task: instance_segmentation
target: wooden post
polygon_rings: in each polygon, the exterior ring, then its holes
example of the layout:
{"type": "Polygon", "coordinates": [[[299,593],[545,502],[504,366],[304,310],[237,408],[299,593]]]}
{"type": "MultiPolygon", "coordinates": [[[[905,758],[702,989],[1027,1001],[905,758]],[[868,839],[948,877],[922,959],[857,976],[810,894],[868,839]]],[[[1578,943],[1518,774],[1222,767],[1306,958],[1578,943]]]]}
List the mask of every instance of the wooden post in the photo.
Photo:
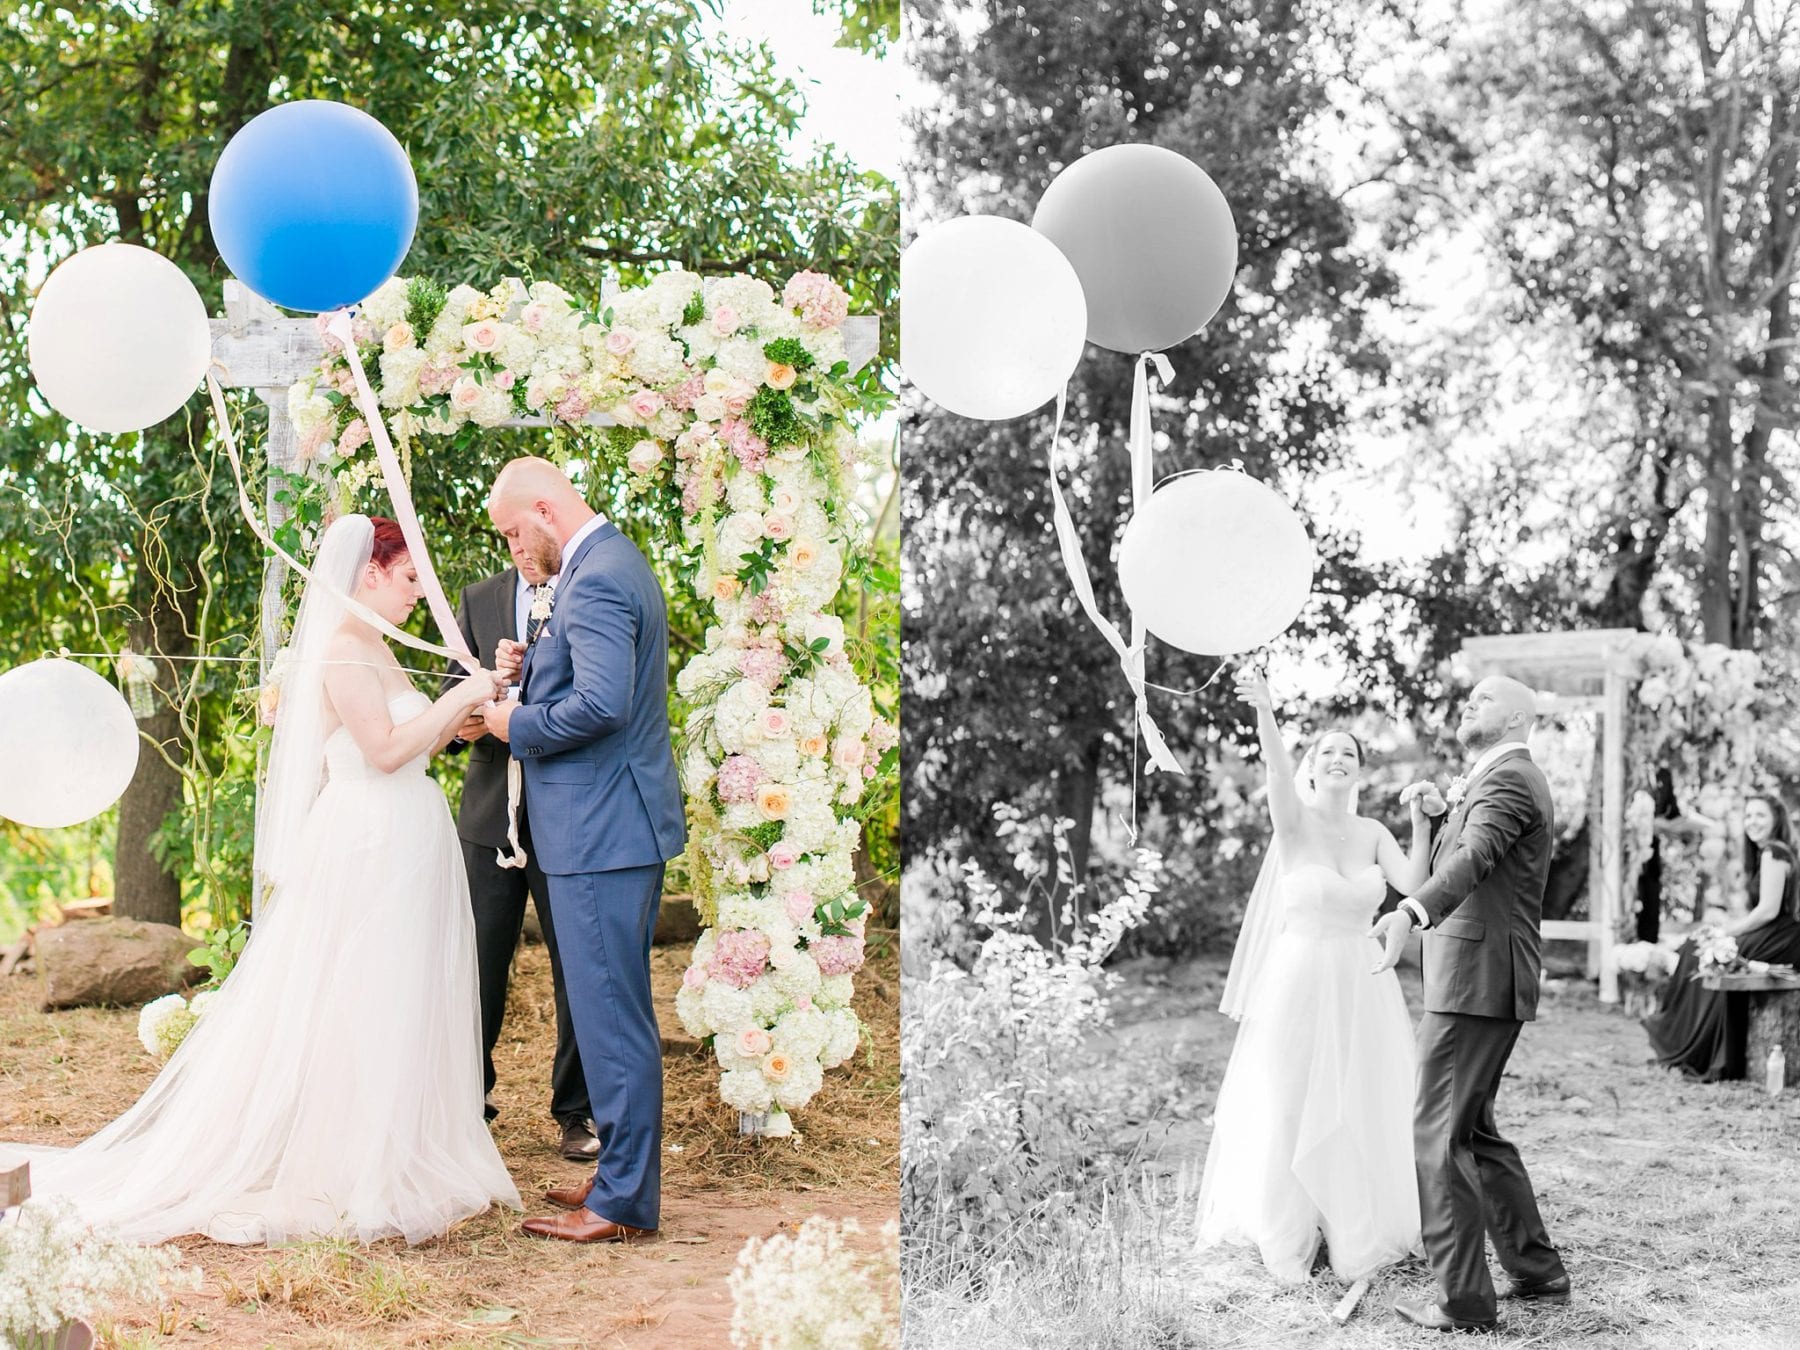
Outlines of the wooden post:
{"type": "Polygon", "coordinates": [[[0,1212],[23,1203],[31,1194],[29,1163],[22,1163],[8,1170],[0,1171],[0,1212]]]}
{"type": "Polygon", "coordinates": [[[1608,653],[1604,674],[1602,829],[1604,837],[1599,893],[1600,901],[1596,941],[1590,945],[1590,975],[1599,974],[1601,1002],[1610,1004],[1619,1002],[1617,977],[1610,958],[1623,908],[1623,842],[1625,807],[1625,782],[1626,688],[1615,654],[1608,653]]]}

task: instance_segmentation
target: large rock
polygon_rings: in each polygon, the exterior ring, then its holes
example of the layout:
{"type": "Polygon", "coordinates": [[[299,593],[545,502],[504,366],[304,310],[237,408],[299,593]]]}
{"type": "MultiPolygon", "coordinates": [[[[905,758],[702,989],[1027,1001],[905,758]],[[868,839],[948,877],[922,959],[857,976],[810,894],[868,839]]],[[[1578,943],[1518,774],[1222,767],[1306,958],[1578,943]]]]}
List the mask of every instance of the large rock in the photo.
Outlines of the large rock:
{"type": "Polygon", "coordinates": [[[175,926],[112,918],[87,920],[37,930],[35,939],[42,1008],[46,1011],[89,1005],[139,1005],[197,982],[206,974],[185,959],[198,943],[175,926]]]}

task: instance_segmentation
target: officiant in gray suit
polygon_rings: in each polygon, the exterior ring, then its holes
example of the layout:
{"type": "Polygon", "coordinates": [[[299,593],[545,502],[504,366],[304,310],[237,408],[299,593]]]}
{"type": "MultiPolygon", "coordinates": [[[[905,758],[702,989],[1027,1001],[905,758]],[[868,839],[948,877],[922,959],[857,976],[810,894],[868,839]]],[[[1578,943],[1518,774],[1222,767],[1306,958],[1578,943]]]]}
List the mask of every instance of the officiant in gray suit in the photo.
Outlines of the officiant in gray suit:
{"type": "MultiPolygon", "coordinates": [[[[519,805],[519,841],[528,860],[522,869],[501,866],[500,855],[509,852],[507,767],[511,756],[478,715],[469,720],[449,749],[466,750],[468,760],[458,822],[475,921],[484,1059],[484,1090],[491,1094],[495,1081],[492,1055],[502,1029],[511,966],[522,928],[528,894],[533,902],[551,963],[557,1034],[552,1076],[551,1113],[562,1129],[558,1152],[571,1161],[593,1162],[598,1153],[587,1086],[572,1025],[545,879],[531,846],[523,798],[519,805]]],[[[530,643],[542,621],[531,614],[550,578],[510,568],[462,590],[456,618],[464,639],[486,667],[493,670],[497,646],[503,639],[530,643]]],[[[486,1109],[489,1120],[497,1114],[490,1101],[486,1109]]]]}

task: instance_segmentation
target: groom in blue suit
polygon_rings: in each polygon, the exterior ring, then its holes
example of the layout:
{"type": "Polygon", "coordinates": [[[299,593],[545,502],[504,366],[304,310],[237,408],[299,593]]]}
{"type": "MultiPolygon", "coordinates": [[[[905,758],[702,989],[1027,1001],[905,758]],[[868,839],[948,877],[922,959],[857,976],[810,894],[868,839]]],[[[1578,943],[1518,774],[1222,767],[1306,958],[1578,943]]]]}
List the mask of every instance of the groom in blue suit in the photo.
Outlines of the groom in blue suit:
{"type": "Polygon", "coordinates": [[[532,616],[522,660],[520,699],[490,705],[486,723],[521,765],[537,863],[545,874],[561,952],[568,998],[600,1146],[596,1176],[579,1187],[551,1189],[545,1198],[568,1212],[524,1222],[527,1234],[581,1242],[621,1240],[654,1232],[659,1225],[662,1100],[661,1043],[650,988],[650,951],[667,863],[685,848],[684,804],[675,769],[667,711],[667,620],[662,588],[636,546],[589,506],[561,471],[547,460],[523,457],[507,464],[494,483],[487,510],[517,563],[554,576],[553,599],[532,616]]]}

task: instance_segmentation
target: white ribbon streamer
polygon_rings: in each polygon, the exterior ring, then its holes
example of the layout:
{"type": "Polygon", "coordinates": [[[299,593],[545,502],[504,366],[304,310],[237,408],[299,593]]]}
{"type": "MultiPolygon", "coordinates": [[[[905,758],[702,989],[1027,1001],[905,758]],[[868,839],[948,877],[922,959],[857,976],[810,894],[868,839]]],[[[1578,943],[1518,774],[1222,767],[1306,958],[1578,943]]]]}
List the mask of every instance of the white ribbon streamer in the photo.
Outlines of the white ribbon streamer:
{"type": "MultiPolygon", "coordinates": [[[[1077,598],[1092,623],[1118,655],[1135,699],[1137,723],[1152,760],[1147,771],[1164,770],[1184,776],[1185,770],[1169,749],[1148,707],[1144,668],[1145,629],[1135,615],[1133,619],[1131,644],[1127,644],[1119,629],[1098,610],[1073,520],[1061,490],[1054,458],[1066,406],[1066,389],[1057,396],[1055,420],[1048,459],[1054,523],[1062,558],[1077,598]]],[[[1137,362],[1130,428],[1134,510],[1152,490],[1149,413],[1146,364],[1153,361],[1165,384],[1174,377],[1171,366],[1159,353],[1142,353],[1137,362]]]]}

